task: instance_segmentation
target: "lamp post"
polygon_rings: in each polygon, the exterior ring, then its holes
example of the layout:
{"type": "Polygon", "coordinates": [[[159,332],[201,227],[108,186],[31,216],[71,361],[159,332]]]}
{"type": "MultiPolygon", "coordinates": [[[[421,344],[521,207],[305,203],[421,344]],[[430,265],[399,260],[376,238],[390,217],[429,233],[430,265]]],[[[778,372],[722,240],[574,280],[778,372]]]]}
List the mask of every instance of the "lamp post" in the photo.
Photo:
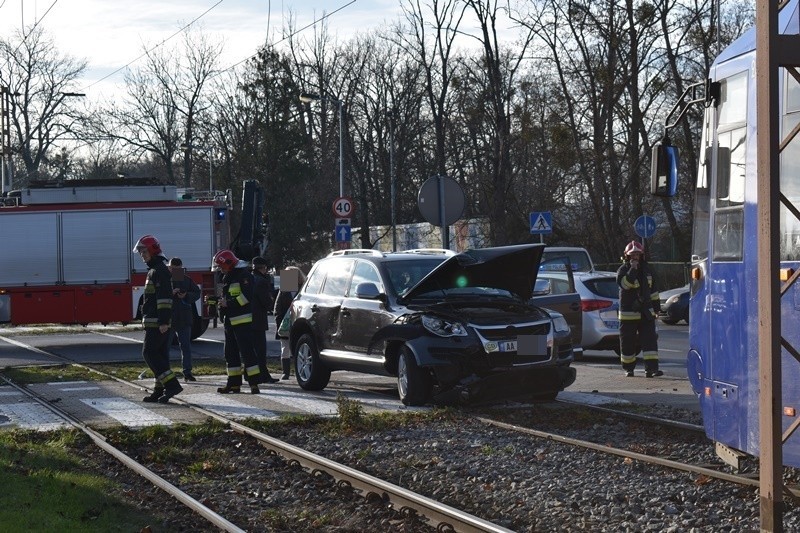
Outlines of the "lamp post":
{"type": "Polygon", "coordinates": [[[212,165],[212,161],[210,151],[206,147],[183,143],[179,146],[187,152],[196,150],[200,151],[204,153],[208,159],[209,167],[209,191],[213,193],[213,182],[212,165]]]}
{"type": "Polygon", "coordinates": [[[344,165],[343,142],[344,138],[343,131],[343,109],[344,105],[343,101],[330,96],[322,96],[310,93],[302,93],[299,97],[300,101],[304,103],[310,103],[316,101],[326,100],[334,103],[338,107],[339,123],[339,161],[340,165],[339,180],[339,197],[344,197],[344,165]]]}

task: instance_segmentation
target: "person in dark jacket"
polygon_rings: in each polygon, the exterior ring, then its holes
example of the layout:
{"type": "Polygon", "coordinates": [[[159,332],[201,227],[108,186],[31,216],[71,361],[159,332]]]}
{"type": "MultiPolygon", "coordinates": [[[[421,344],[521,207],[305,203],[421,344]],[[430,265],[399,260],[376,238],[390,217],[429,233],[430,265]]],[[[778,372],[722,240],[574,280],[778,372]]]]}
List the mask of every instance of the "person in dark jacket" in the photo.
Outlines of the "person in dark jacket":
{"type": "Polygon", "coordinates": [[[181,352],[184,381],[197,381],[192,372],[191,338],[195,314],[193,308],[195,302],[199,299],[201,292],[196,283],[185,274],[185,269],[180,258],[174,257],[169,260],[168,267],[172,277],[172,292],[173,296],[172,309],[172,327],[177,336],[181,352]]]}
{"type": "Polygon", "coordinates": [[[145,334],[142,352],[145,361],[155,377],[154,393],[143,398],[144,402],[168,403],[169,399],[183,390],[170,366],[169,353],[172,332],[170,327],[172,311],[172,283],[170,271],[165,264],[166,260],[157,239],[151,235],[145,235],[138,240],[132,251],[139,253],[148,268],[145,284],[141,312],[145,334]]]}
{"type": "Polygon", "coordinates": [[[620,356],[623,369],[627,377],[633,377],[637,361],[637,353],[641,349],[645,367],[645,377],[650,378],[663,375],[663,371],[659,370],[656,319],[660,310],[660,299],[652,271],[645,260],[643,245],[632,240],[625,248],[622,266],[618,269],[616,279],[619,286],[620,356]]]}
{"type": "Polygon", "coordinates": [[[294,266],[289,266],[281,272],[281,278],[280,289],[275,300],[274,312],[276,327],[276,333],[275,337],[280,341],[281,347],[281,352],[280,356],[283,374],[280,378],[287,381],[290,377],[292,352],[289,343],[289,339],[279,335],[279,331],[280,325],[286,315],[289,311],[290,306],[299,289],[305,283],[305,276],[299,268],[294,266]]]}
{"type": "Polygon", "coordinates": [[[222,250],[214,256],[213,263],[214,267],[222,272],[222,295],[218,304],[220,311],[224,316],[224,332],[225,340],[224,349],[227,371],[227,384],[217,390],[220,394],[239,393],[242,383],[243,367],[252,394],[261,393],[258,385],[261,381],[260,372],[253,345],[252,307],[253,291],[253,278],[247,262],[239,260],[230,250],[222,250]]]}
{"type": "Polygon", "coordinates": [[[266,383],[274,383],[280,381],[272,377],[267,367],[267,348],[266,333],[269,329],[268,320],[269,312],[273,309],[272,284],[271,277],[268,273],[268,263],[263,257],[255,257],[252,261],[252,272],[254,281],[252,306],[254,339],[254,348],[260,372],[261,382],[266,383]]]}

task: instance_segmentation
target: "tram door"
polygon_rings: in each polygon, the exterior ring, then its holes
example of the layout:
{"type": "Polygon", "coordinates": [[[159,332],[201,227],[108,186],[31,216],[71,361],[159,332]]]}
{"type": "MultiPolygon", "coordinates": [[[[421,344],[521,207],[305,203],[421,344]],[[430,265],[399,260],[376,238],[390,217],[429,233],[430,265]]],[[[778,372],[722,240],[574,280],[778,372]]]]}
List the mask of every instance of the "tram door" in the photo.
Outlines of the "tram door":
{"type": "Polygon", "coordinates": [[[755,146],[748,136],[748,92],[753,82],[748,69],[751,60],[730,61],[717,68],[720,94],[712,143],[713,149],[712,167],[709,192],[710,202],[708,268],[705,285],[707,299],[710,375],[715,439],[723,442],[744,444],[740,439],[747,439],[746,419],[739,419],[740,411],[747,399],[740,397],[743,392],[753,388],[741,388],[745,381],[758,376],[748,376],[747,357],[757,357],[757,352],[748,352],[748,333],[758,325],[745,319],[757,312],[755,266],[748,268],[744,261],[754,261],[755,235],[745,236],[746,223],[755,228],[756,207],[752,200],[755,190],[755,165],[746,164],[755,157],[748,158],[749,152],[755,153],[755,146]]]}

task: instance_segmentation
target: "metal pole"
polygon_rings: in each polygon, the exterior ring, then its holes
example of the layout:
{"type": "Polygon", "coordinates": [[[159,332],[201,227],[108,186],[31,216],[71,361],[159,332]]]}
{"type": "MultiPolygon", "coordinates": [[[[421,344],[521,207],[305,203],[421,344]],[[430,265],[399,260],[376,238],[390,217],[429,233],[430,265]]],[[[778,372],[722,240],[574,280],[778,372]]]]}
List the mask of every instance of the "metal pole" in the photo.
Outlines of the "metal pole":
{"type": "Polygon", "coordinates": [[[209,162],[209,190],[213,192],[214,188],[213,187],[212,163],[210,152],[207,152],[207,154],[209,162]]]}
{"type": "Polygon", "coordinates": [[[396,187],[394,169],[394,108],[390,119],[390,144],[389,148],[390,164],[391,201],[391,214],[392,236],[392,247],[393,253],[397,251],[396,213],[396,187]]]}
{"type": "Polygon", "coordinates": [[[339,195],[341,198],[344,194],[343,190],[344,186],[344,158],[343,139],[344,141],[343,132],[343,101],[337,99],[336,101],[338,105],[339,117],[339,158],[340,166],[339,189],[339,195]]]}

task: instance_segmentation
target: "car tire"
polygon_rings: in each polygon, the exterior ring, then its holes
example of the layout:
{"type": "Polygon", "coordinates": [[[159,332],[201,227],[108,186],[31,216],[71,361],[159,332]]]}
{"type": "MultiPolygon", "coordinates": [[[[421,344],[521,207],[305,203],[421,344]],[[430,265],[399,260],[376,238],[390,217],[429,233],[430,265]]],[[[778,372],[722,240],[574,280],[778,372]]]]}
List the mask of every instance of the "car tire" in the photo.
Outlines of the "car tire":
{"type": "Polygon", "coordinates": [[[665,324],[669,325],[673,325],[677,324],[678,320],[673,319],[669,318],[662,318],[661,321],[665,324]]]}
{"type": "Polygon", "coordinates": [[[420,406],[426,404],[431,396],[433,386],[432,377],[426,370],[422,369],[418,366],[413,353],[408,347],[403,346],[398,361],[398,368],[397,379],[398,391],[400,399],[404,405],[413,406],[420,406]]]}
{"type": "Polygon", "coordinates": [[[310,391],[318,391],[324,389],[330,381],[331,371],[321,362],[318,350],[314,338],[309,334],[304,334],[299,338],[295,351],[295,368],[296,378],[298,383],[302,389],[310,391]]]}

